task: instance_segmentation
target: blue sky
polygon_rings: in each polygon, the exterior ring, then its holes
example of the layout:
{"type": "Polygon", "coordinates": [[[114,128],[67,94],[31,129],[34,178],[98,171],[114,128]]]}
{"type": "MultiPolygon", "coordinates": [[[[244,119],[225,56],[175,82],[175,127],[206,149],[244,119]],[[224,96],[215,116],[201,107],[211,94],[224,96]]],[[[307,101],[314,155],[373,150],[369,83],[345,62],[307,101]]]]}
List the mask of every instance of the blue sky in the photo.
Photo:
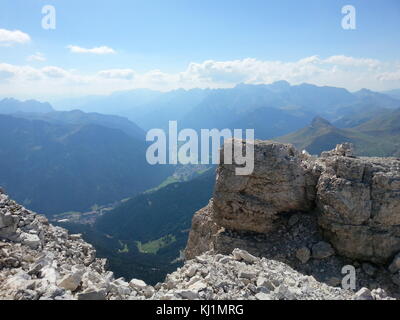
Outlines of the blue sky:
{"type": "Polygon", "coordinates": [[[58,87],[49,88],[49,95],[77,95],[90,94],[103,92],[106,88],[110,90],[149,87],[166,90],[178,87],[221,87],[233,85],[237,82],[265,82],[277,80],[280,65],[282,77],[293,83],[305,81],[312,82],[314,75],[316,84],[340,85],[353,90],[357,89],[350,75],[357,71],[357,79],[365,78],[368,67],[371,77],[380,78],[375,82],[366,82],[365,86],[381,90],[400,87],[400,44],[399,40],[400,20],[400,0],[305,0],[301,1],[287,0],[274,1],[262,0],[148,0],[144,1],[120,0],[109,1],[101,0],[28,0],[2,0],[0,4],[0,29],[11,31],[18,30],[29,36],[29,41],[0,45],[0,95],[9,94],[18,95],[19,91],[32,87],[32,91],[24,94],[46,96],[46,85],[55,86],[54,81],[45,81],[44,77],[57,74],[58,87]],[[349,4],[356,8],[357,30],[345,30],[341,28],[342,7],[349,4]],[[55,30],[44,30],[41,26],[42,15],[41,10],[44,5],[55,5],[57,17],[55,30]],[[114,50],[109,54],[95,54],[90,49],[104,47],[114,50]],[[90,50],[77,53],[71,52],[70,45],[90,50]],[[298,61],[317,56],[319,60],[306,60],[306,66],[298,61]],[[264,69],[264,73],[254,76],[255,70],[264,69]],[[26,84],[27,72],[33,83],[26,84]],[[60,79],[63,75],[69,78],[62,83],[60,79]],[[381,63],[379,69],[372,61],[381,63]],[[331,60],[327,62],[330,57],[343,57],[331,60]]]}

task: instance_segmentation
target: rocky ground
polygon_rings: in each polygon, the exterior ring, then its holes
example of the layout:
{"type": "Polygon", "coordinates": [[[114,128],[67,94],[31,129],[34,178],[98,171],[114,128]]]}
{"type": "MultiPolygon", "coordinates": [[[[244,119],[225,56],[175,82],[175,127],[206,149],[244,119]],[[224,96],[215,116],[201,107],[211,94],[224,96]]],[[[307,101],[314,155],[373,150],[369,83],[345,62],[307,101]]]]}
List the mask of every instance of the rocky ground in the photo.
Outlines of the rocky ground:
{"type": "Polygon", "coordinates": [[[301,274],[282,262],[264,258],[257,258],[243,250],[235,249],[231,255],[213,254],[206,253],[188,262],[174,273],[167,276],[166,282],[155,286],[158,290],[152,298],[159,299],[174,299],[178,298],[189,299],[224,300],[307,300],[312,300],[379,299],[390,299],[385,292],[381,289],[371,291],[365,288],[356,293],[333,287],[317,281],[314,277],[301,274]]]}

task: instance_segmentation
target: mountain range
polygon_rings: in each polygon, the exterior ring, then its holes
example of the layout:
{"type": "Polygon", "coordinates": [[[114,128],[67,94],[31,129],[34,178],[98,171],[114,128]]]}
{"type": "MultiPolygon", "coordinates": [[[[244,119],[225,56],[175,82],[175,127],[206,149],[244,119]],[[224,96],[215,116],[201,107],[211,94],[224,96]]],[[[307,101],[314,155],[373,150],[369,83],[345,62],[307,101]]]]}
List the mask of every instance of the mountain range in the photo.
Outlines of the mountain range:
{"type": "Polygon", "coordinates": [[[119,92],[106,96],[87,97],[83,99],[62,101],[56,104],[57,108],[72,109],[78,108],[84,111],[114,114],[126,117],[145,130],[153,128],[167,128],[169,120],[177,120],[179,128],[206,129],[218,128],[242,129],[251,128],[255,129],[255,136],[259,139],[268,139],[287,134],[304,127],[310,123],[314,117],[321,116],[333,122],[338,121],[343,117],[358,114],[367,110],[373,114],[383,110],[400,108],[400,100],[389,95],[364,89],[353,93],[343,88],[320,86],[309,84],[291,85],[285,81],[279,81],[268,85],[256,85],[240,84],[233,88],[223,89],[199,89],[185,90],[181,89],[168,92],[159,92],[145,89],[119,92]]]}
{"type": "Polygon", "coordinates": [[[10,98],[5,98],[0,101],[0,114],[11,114],[19,112],[43,113],[55,111],[49,103],[45,102],[41,102],[34,100],[20,101],[16,99],[10,98]]]}
{"type": "Polygon", "coordinates": [[[124,117],[112,115],[106,115],[98,113],[87,113],[80,110],[62,111],[53,111],[51,112],[40,113],[30,112],[22,112],[12,113],[11,115],[15,117],[31,120],[40,120],[57,125],[78,125],[83,126],[92,124],[122,131],[133,138],[144,141],[145,137],[145,133],[143,129],[140,128],[133,122],[124,117]]]}
{"type": "Polygon", "coordinates": [[[85,211],[96,205],[107,204],[136,194],[157,185],[174,172],[170,166],[152,166],[147,163],[145,156],[147,145],[143,138],[143,131],[127,120],[117,117],[85,114],[80,112],[61,113],[54,112],[50,113],[29,115],[29,113],[14,115],[0,115],[0,175],[0,184],[16,199],[32,210],[41,211],[49,215],[67,211],[85,211]]]}
{"type": "Polygon", "coordinates": [[[253,85],[241,84],[229,89],[200,89],[159,92],[146,89],[118,92],[108,96],[85,97],[78,100],[69,99],[57,105],[71,106],[71,111],[56,111],[50,104],[32,100],[20,101],[10,98],[0,101],[1,126],[0,130],[4,138],[0,143],[1,163],[6,170],[0,171],[0,182],[14,198],[32,209],[50,214],[72,211],[88,210],[91,206],[120,200],[157,186],[178,168],[150,166],[145,161],[145,152],[148,145],[144,139],[147,129],[155,127],[166,128],[169,120],[178,120],[178,128],[255,129],[255,137],[259,139],[272,139],[292,143],[313,153],[331,149],[337,143],[348,141],[354,143],[359,155],[398,155],[398,123],[400,100],[395,98],[396,91],[381,93],[364,89],[354,93],[342,88],[317,86],[309,84],[291,85],[284,80],[267,85],[253,85]],[[51,203],[41,195],[50,190],[53,194],[51,203]],[[60,196],[65,193],[70,196],[69,200],[60,196]]]}
{"type": "Polygon", "coordinates": [[[358,125],[347,128],[339,128],[332,124],[328,121],[320,117],[316,117],[309,126],[290,134],[273,139],[277,141],[294,144],[297,148],[308,151],[309,153],[319,155],[322,151],[331,150],[338,144],[345,142],[349,142],[354,145],[355,153],[360,156],[400,157],[400,109],[395,110],[387,110],[378,116],[370,118],[368,114],[364,115],[365,119],[362,121],[358,118],[360,122],[358,125]]]}

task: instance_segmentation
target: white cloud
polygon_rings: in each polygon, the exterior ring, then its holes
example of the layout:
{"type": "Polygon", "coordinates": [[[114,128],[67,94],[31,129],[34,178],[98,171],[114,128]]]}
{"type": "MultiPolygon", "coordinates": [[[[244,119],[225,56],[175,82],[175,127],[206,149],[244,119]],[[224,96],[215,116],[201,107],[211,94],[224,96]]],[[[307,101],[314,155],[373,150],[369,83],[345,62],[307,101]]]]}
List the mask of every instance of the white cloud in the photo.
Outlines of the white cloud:
{"type": "Polygon", "coordinates": [[[116,52],[115,50],[109,47],[105,46],[96,47],[92,48],[85,48],[73,45],[70,45],[66,47],[71,50],[70,51],[70,52],[75,53],[88,53],[101,55],[108,54],[115,54],[116,52]]]}
{"type": "Polygon", "coordinates": [[[0,81],[6,80],[12,77],[13,77],[14,74],[12,72],[5,70],[0,70],[0,81]]]}
{"type": "Polygon", "coordinates": [[[361,58],[355,58],[342,55],[338,55],[336,56],[332,56],[324,60],[322,60],[322,62],[339,65],[358,67],[368,67],[372,68],[377,67],[382,63],[380,61],[375,59],[361,58]]]}
{"type": "Polygon", "coordinates": [[[135,71],[131,69],[111,69],[107,70],[103,70],[98,72],[98,75],[101,77],[108,79],[124,79],[129,80],[133,79],[135,75],[135,71]]]}
{"type": "Polygon", "coordinates": [[[33,55],[31,55],[27,57],[27,61],[37,61],[42,62],[46,61],[46,59],[45,57],[42,53],[38,52],[37,52],[33,55]]]}
{"type": "Polygon", "coordinates": [[[0,72],[5,72],[9,74],[9,80],[20,81],[29,82],[32,80],[37,80],[41,77],[41,73],[38,69],[28,66],[21,66],[8,64],[4,63],[0,63],[0,72]]]}
{"type": "Polygon", "coordinates": [[[41,69],[42,74],[50,78],[65,78],[69,76],[69,72],[61,68],[54,66],[48,66],[41,69]]]}
{"type": "Polygon", "coordinates": [[[396,70],[398,71],[389,72],[385,72],[378,75],[378,79],[381,81],[395,81],[400,82],[400,69],[396,70]]]}
{"type": "Polygon", "coordinates": [[[0,91],[7,95],[18,97],[22,95],[33,98],[38,97],[73,96],[96,94],[107,94],[117,91],[139,88],[147,88],[164,91],[180,88],[227,88],[232,87],[239,83],[258,84],[265,84],[284,79],[292,84],[299,84],[305,82],[323,86],[334,86],[347,88],[352,91],[367,88],[374,90],[385,90],[400,88],[400,64],[395,62],[387,62],[366,58],[357,58],[337,55],[325,58],[314,56],[307,57],[294,61],[274,61],[249,58],[239,60],[223,61],[208,60],[200,63],[192,62],[181,72],[169,73],[158,70],[139,73],[131,69],[106,69],[91,73],[82,73],[77,70],[68,70],[55,66],[47,66],[40,68],[29,66],[0,63],[0,91]]]}
{"type": "Polygon", "coordinates": [[[394,81],[398,78],[396,73],[392,74],[395,67],[393,63],[378,61],[380,60],[365,58],[357,58],[341,55],[337,55],[323,59],[318,56],[311,56],[293,62],[275,61],[265,61],[249,58],[240,60],[224,61],[218,61],[210,60],[200,63],[191,63],[185,72],[180,73],[182,83],[194,82],[213,85],[228,86],[240,82],[252,84],[258,84],[269,83],[280,80],[286,80],[293,84],[297,84],[305,82],[321,85],[344,87],[350,90],[357,90],[364,87],[378,90],[382,90],[389,86],[395,87],[399,87],[400,83],[384,83],[383,80],[389,78],[394,81]]]}
{"type": "Polygon", "coordinates": [[[5,29],[0,29],[0,45],[7,46],[11,46],[15,44],[22,44],[30,42],[31,40],[30,36],[26,33],[23,32],[19,30],[13,30],[13,31],[5,29]]]}

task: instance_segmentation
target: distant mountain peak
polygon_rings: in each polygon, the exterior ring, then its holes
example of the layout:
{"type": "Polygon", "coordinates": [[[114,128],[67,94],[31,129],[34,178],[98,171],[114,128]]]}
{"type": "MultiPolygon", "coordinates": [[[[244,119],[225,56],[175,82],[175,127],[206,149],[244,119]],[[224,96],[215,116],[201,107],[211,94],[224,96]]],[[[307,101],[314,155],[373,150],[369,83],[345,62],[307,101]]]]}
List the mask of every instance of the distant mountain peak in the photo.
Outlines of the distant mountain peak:
{"type": "Polygon", "coordinates": [[[360,97],[370,96],[375,94],[375,95],[380,93],[377,93],[365,88],[364,88],[360,89],[361,90],[355,92],[354,94],[360,97]]]}
{"type": "Polygon", "coordinates": [[[321,117],[317,116],[312,121],[311,126],[315,128],[322,127],[333,127],[333,125],[327,120],[321,117]]]}
{"type": "Polygon", "coordinates": [[[7,98],[2,98],[4,99],[0,100],[0,103],[13,102],[18,102],[18,100],[14,98],[10,97],[5,97],[7,98]]]}
{"type": "Polygon", "coordinates": [[[372,90],[365,88],[360,89],[358,92],[363,93],[371,93],[374,91],[370,91],[372,90]]]}
{"type": "Polygon", "coordinates": [[[42,113],[50,112],[54,111],[51,105],[47,102],[42,102],[35,100],[30,100],[22,101],[12,98],[5,98],[0,101],[0,114],[11,114],[19,112],[42,113]]]}
{"type": "Polygon", "coordinates": [[[286,90],[290,88],[291,86],[291,85],[288,81],[284,80],[279,80],[281,81],[276,81],[270,84],[269,87],[269,88],[277,90],[286,90]]]}
{"type": "Polygon", "coordinates": [[[288,81],[284,80],[278,80],[280,81],[276,81],[270,84],[274,86],[286,87],[290,87],[291,85],[288,81]]]}

